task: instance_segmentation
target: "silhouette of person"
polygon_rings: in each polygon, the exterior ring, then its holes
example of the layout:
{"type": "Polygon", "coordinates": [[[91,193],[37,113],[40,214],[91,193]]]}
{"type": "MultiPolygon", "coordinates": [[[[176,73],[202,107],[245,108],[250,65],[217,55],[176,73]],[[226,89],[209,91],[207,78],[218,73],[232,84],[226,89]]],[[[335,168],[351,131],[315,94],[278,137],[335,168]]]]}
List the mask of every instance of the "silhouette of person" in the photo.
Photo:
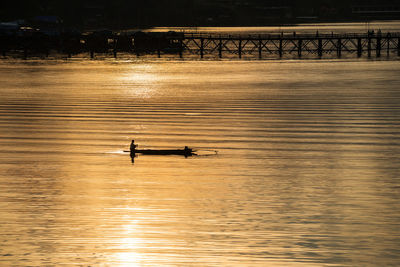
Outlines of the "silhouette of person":
{"type": "Polygon", "coordinates": [[[137,146],[137,144],[136,146],[133,139],[130,146],[130,151],[133,152],[134,152],[137,146]]]}

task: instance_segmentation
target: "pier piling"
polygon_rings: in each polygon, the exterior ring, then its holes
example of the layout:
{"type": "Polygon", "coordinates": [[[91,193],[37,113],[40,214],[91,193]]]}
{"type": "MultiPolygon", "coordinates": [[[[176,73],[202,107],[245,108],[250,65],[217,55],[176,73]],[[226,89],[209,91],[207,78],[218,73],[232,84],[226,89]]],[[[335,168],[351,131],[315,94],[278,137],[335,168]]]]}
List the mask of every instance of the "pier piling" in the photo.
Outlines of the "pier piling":
{"type": "Polygon", "coordinates": [[[368,51],[368,56],[370,59],[371,55],[371,51],[372,47],[371,42],[372,42],[371,37],[368,37],[368,43],[367,47],[368,51]]]}
{"type": "Polygon", "coordinates": [[[381,38],[379,35],[376,40],[377,41],[376,48],[376,57],[380,57],[381,55],[381,38]]]}
{"type": "Polygon", "coordinates": [[[297,46],[298,50],[298,57],[301,58],[302,54],[302,39],[298,39],[298,48],[297,46]]]}
{"type": "Polygon", "coordinates": [[[342,53],[342,42],[341,38],[338,38],[337,41],[337,57],[340,58],[342,53]]]}
{"type": "Polygon", "coordinates": [[[200,55],[202,59],[204,56],[204,38],[201,37],[200,40],[200,55]]]}
{"type": "Polygon", "coordinates": [[[183,43],[182,39],[179,39],[179,57],[182,58],[183,58],[183,43]]]}
{"type": "Polygon", "coordinates": [[[222,40],[220,36],[218,46],[218,50],[219,58],[222,58],[222,40]]]}
{"type": "Polygon", "coordinates": [[[322,57],[323,49],[322,43],[322,39],[319,38],[318,41],[318,57],[320,58],[322,57]]]}
{"type": "Polygon", "coordinates": [[[238,54],[239,58],[242,58],[242,41],[241,37],[239,37],[238,50],[238,54]]]}

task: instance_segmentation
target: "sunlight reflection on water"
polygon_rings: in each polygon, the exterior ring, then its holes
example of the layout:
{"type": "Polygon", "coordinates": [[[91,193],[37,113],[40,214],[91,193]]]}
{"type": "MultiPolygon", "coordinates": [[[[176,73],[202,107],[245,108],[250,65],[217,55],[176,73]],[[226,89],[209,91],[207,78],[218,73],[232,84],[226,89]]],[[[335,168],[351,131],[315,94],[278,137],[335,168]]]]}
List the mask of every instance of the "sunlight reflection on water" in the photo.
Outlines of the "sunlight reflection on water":
{"type": "Polygon", "coordinates": [[[400,137],[399,119],[400,81],[398,74],[400,64],[396,61],[329,61],[204,62],[110,62],[38,63],[0,63],[0,81],[2,85],[0,104],[0,263],[7,266],[80,264],[86,265],[137,266],[186,266],[257,266],[313,266],[396,265],[399,261],[400,186],[398,176],[400,137]],[[132,138],[143,148],[182,148],[187,145],[203,151],[217,150],[218,154],[205,157],[159,156],[137,156],[133,165],[126,151],[132,138]]]}

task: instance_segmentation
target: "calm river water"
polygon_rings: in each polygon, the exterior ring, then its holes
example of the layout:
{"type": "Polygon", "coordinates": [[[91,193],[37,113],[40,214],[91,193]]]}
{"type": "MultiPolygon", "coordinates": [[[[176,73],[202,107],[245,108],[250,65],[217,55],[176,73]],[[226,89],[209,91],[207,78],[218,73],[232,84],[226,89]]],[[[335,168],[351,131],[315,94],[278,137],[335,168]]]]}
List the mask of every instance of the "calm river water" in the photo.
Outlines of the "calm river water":
{"type": "Polygon", "coordinates": [[[179,61],[147,60],[119,61],[109,60],[93,61],[77,60],[21,61],[8,59],[0,62],[0,266],[59,266],[73,264],[86,266],[397,266],[400,259],[400,62],[367,60],[243,61],[179,61]],[[200,156],[186,158],[179,156],[139,156],[133,160],[123,150],[128,149],[131,138],[142,148],[182,148],[186,145],[199,149],[200,156]]]}

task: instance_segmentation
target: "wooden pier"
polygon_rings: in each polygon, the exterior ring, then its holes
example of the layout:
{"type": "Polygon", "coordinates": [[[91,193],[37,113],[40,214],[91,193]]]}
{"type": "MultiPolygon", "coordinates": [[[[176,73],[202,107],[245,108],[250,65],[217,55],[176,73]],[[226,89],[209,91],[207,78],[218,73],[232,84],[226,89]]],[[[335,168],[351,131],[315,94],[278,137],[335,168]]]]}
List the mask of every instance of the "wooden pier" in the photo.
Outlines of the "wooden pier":
{"type": "Polygon", "coordinates": [[[201,58],[207,56],[230,57],[234,56],[238,58],[248,57],[261,59],[266,58],[288,58],[317,57],[315,58],[330,57],[340,58],[343,56],[350,56],[361,57],[364,55],[370,57],[393,56],[400,57],[400,33],[369,34],[280,34],[258,35],[230,35],[226,36],[218,35],[192,34],[186,34],[184,39],[181,40],[184,52],[197,55],[201,58]]]}
{"type": "Polygon", "coordinates": [[[65,36],[53,39],[45,38],[31,38],[25,37],[21,39],[14,38],[12,42],[4,38],[0,38],[0,51],[3,56],[17,52],[24,58],[40,54],[47,56],[53,51],[59,54],[66,54],[69,58],[74,55],[84,53],[93,58],[100,54],[112,56],[116,58],[122,54],[140,57],[146,55],[153,55],[160,58],[164,56],[184,58],[231,58],[262,59],[317,58],[366,57],[381,57],[400,58],[400,32],[339,34],[307,34],[285,33],[241,35],[230,35],[195,33],[180,33],[176,32],[160,33],[144,33],[140,32],[132,35],[111,34],[105,35],[97,34],[68,37],[65,36]]]}

